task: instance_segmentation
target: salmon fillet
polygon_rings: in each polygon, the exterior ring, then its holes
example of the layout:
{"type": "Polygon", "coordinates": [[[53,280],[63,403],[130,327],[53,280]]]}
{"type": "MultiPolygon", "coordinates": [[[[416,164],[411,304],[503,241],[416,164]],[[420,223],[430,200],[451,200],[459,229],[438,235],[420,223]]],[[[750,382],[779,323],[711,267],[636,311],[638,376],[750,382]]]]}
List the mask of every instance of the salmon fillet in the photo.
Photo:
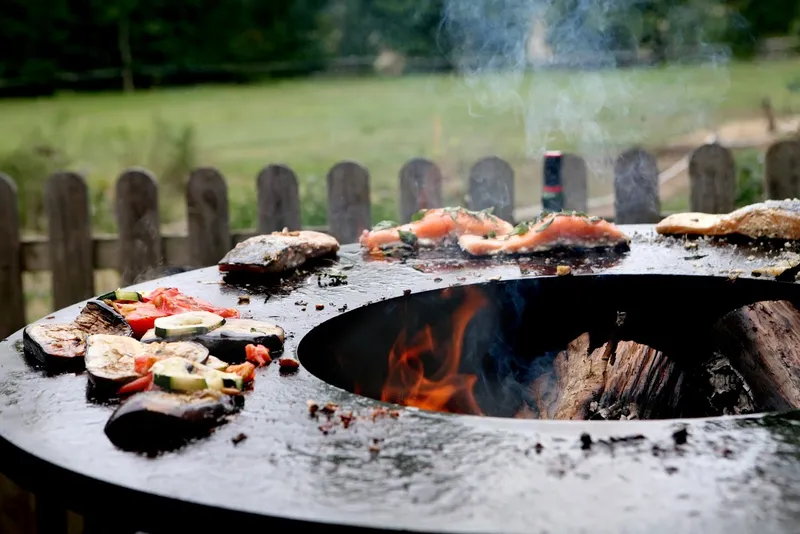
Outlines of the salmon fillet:
{"type": "Polygon", "coordinates": [[[447,207],[420,211],[412,219],[412,223],[396,226],[389,222],[380,223],[370,231],[364,230],[360,238],[360,245],[367,250],[382,249],[400,245],[415,246],[432,246],[454,240],[463,235],[499,235],[509,233],[514,226],[487,211],[472,211],[459,207],[447,207]]]}
{"type": "Polygon", "coordinates": [[[284,231],[255,236],[239,243],[218,262],[219,270],[223,272],[240,271],[259,273],[275,273],[287,271],[299,267],[309,260],[333,254],[339,250],[339,242],[333,237],[324,233],[312,231],[284,231]]]}
{"type": "Polygon", "coordinates": [[[458,243],[462,250],[473,256],[517,255],[548,251],[561,248],[585,249],[589,248],[628,247],[631,240],[617,226],[602,219],[572,212],[560,212],[545,215],[533,221],[521,223],[514,227],[512,231],[505,235],[494,237],[471,235],[464,235],[459,238],[458,243]]]}
{"type": "Polygon", "coordinates": [[[656,225],[656,231],[660,234],[673,234],[719,236],[737,234],[756,239],[761,238],[796,240],[800,239],[800,199],[787,199],[785,200],[769,200],[743,207],[727,214],[681,213],[668,216],[656,225]]]}

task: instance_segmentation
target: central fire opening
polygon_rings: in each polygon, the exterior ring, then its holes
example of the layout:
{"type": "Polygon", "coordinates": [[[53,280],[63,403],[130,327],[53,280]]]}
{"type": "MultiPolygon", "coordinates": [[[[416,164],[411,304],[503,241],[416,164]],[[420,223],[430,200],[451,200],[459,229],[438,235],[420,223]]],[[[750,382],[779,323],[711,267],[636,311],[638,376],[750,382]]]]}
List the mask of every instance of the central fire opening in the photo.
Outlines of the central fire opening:
{"type": "Polygon", "coordinates": [[[750,413],[765,410],[735,362],[724,353],[735,345],[720,320],[746,305],[760,300],[759,291],[772,300],[776,282],[749,280],[739,285],[711,277],[639,276],[622,275],[549,277],[457,286],[394,298],[355,309],[321,324],[304,337],[297,350],[302,364],[320,379],[351,392],[383,401],[435,411],[486,416],[550,419],[656,419],[750,413]]]}

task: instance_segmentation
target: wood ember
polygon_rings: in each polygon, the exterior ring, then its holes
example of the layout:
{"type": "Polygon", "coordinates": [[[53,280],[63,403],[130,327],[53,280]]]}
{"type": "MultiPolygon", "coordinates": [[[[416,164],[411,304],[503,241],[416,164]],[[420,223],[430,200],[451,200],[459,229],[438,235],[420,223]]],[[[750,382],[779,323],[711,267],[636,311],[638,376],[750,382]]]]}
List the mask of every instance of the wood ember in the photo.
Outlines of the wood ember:
{"type": "Polygon", "coordinates": [[[708,360],[698,362],[691,367],[652,348],[631,341],[609,342],[594,350],[590,350],[588,334],[584,334],[569,344],[566,350],[559,353],[553,361],[552,371],[542,375],[533,382],[530,389],[531,406],[526,405],[515,415],[520,418],[539,419],[602,419],[613,420],[654,419],[752,413],[756,409],[749,387],[724,356],[717,354],[710,355],[708,360]]]}
{"type": "Polygon", "coordinates": [[[715,341],[720,352],[724,354],[750,387],[755,404],[759,410],[782,410],[800,407],[800,312],[792,303],[784,301],[774,301],[754,304],[728,314],[719,321],[714,330],[715,341]]]}

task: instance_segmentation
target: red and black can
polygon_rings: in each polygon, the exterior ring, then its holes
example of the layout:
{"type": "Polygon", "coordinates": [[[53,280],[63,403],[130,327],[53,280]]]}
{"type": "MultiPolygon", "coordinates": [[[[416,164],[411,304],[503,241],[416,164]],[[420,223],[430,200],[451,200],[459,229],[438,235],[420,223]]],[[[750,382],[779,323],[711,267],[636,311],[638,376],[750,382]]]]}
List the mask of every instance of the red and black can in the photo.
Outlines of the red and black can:
{"type": "Polygon", "coordinates": [[[564,207],[564,202],[561,165],[562,163],[562,153],[559,151],[547,151],[544,155],[544,167],[543,182],[542,205],[544,211],[549,212],[556,212],[563,211],[564,207]]]}

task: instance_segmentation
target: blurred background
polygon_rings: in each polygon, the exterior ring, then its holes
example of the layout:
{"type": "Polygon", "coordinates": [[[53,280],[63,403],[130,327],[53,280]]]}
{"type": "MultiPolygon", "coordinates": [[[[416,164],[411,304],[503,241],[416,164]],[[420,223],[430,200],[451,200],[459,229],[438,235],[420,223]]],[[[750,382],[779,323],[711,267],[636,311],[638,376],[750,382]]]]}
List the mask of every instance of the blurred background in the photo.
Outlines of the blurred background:
{"type": "MultiPolygon", "coordinates": [[[[126,166],[148,167],[158,178],[163,231],[185,231],[184,185],[190,168],[209,165],[218,168],[228,180],[232,229],[256,227],[255,177],[267,163],[287,163],[299,176],[303,225],[326,224],[326,173],[338,160],[355,159],[370,170],[373,220],[397,219],[397,171],[411,157],[427,157],[443,170],[445,203],[463,204],[469,168],[482,156],[497,155],[511,163],[515,171],[516,202],[521,211],[540,202],[541,155],[546,148],[573,151],[588,160],[593,210],[602,215],[611,208],[613,157],[634,144],[651,150],[670,179],[661,184],[663,210],[686,210],[688,194],[685,159],[692,149],[714,138],[734,150],[739,176],[739,205],[760,199],[764,149],[777,138],[798,134],[800,109],[800,0],[4,0],[0,29],[0,171],[12,177],[19,187],[21,220],[26,236],[46,233],[42,188],[50,172],[69,169],[82,173],[89,184],[94,233],[115,233],[113,183],[126,166]]],[[[28,321],[51,311],[48,273],[25,273],[28,321]]],[[[98,291],[116,288],[115,273],[99,273],[98,291]]]]}

